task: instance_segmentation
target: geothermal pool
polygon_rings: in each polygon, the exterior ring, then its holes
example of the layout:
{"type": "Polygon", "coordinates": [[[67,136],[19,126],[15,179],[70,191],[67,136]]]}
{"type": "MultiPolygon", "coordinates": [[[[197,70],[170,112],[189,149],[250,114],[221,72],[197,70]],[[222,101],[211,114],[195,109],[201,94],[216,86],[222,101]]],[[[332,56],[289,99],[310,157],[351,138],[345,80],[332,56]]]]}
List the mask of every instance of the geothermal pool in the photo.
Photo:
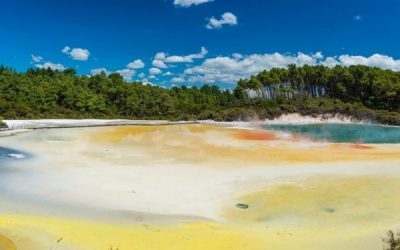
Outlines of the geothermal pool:
{"type": "Polygon", "coordinates": [[[262,128],[298,134],[304,137],[308,137],[311,139],[322,141],[341,142],[366,143],[400,143],[400,127],[396,126],[389,126],[373,124],[347,124],[293,124],[287,125],[283,124],[265,125],[262,128]]]}
{"type": "MultiPolygon", "coordinates": [[[[360,140],[351,140],[347,143],[337,143],[335,139],[323,137],[322,141],[292,130],[246,129],[201,125],[176,125],[172,126],[133,126],[34,130],[7,137],[0,137],[0,250],[86,249],[276,249],[382,249],[381,239],[389,229],[400,229],[400,144],[390,141],[360,144],[360,140]],[[10,152],[30,156],[25,158],[8,157],[10,152]]],[[[321,129],[329,131],[329,126],[321,129]]]]}

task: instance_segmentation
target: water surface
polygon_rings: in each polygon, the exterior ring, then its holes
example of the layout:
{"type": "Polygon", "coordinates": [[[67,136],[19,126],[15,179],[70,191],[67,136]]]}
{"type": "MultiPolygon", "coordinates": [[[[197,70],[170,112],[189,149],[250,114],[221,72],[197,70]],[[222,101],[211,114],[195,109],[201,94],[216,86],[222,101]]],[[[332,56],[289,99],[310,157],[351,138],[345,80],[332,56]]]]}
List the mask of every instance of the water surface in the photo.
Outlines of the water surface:
{"type": "Polygon", "coordinates": [[[27,158],[29,155],[29,154],[11,148],[1,147],[0,148],[0,161],[6,160],[9,159],[17,159],[19,160],[27,158]]]}
{"type": "Polygon", "coordinates": [[[265,125],[264,128],[292,133],[296,134],[316,140],[344,143],[348,142],[351,143],[400,143],[400,127],[368,124],[300,124],[296,125],[288,124],[280,124],[278,125],[265,125]]]}

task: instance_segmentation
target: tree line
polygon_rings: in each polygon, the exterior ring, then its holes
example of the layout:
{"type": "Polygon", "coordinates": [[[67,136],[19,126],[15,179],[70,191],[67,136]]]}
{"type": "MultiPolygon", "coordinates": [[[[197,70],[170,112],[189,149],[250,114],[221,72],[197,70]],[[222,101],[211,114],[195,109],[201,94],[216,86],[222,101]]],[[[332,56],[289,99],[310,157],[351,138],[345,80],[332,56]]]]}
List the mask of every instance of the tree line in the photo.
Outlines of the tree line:
{"type": "Polygon", "coordinates": [[[369,108],[400,112],[400,72],[396,72],[389,70],[385,70],[375,67],[371,67],[359,65],[350,67],[336,66],[331,68],[321,65],[313,66],[305,65],[301,67],[294,65],[289,65],[288,68],[275,68],[268,71],[266,70],[248,79],[242,79],[238,82],[237,91],[238,96],[245,95],[243,90],[248,89],[259,89],[266,86],[275,86],[281,83],[290,82],[292,87],[284,91],[300,93],[314,86],[323,87],[326,89],[327,98],[336,99],[349,103],[360,103],[369,108]]]}
{"type": "Polygon", "coordinates": [[[231,121],[257,117],[262,118],[273,118],[285,113],[297,112],[307,115],[337,113],[355,116],[357,118],[366,118],[389,124],[400,124],[400,72],[362,66],[340,67],[308,66],[298,67],[291,65],[287,68],[277,68],[262,72],[247,79],[240,80],[233,91],[221,89],[217,86],[210,86],[206,84],[201,87],[179,87],[165,88],[139,82],[126,83],[118,73],[107,75],[103,72],[93,76],[77,75],[73,68],[60,71],[49,69],[29,69],[24,73],[0,65],[0,119],[80,118],[114,118],[183,120],[210,119],[231,121]],[[295,92],[295,97],[289,100],[281,96],[271,100],[256,98],[247,98],[246,89],[256,89],[268,85],[272,86],[287,81],[291,83],[292,89],[286,90],[295,92]],[[310,100],[301,90],[310,86],[326,86],[327,96],[310,100]]]}

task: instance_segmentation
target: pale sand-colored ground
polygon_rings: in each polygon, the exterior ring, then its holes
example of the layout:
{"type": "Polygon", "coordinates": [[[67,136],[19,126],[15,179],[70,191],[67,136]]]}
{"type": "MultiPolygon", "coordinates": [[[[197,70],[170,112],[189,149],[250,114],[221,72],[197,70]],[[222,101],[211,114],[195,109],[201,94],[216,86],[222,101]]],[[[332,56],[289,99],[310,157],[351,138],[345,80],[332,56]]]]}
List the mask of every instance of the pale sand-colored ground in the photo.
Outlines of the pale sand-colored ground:
{"type": "Polygon", "coordinates": [[[123,249],[292,249],[381,249],[380,237],[388,230],[400,226],[400,145],[362,145],[321,143],[275,133],[198,125],[148,126],[38,130],[0,139],[0,145],[32,153],[33,158],[1,164],[0,172],[0,234],[12,240],[19,249],[108,249],[112,246],[123,249]],[[250,204],[249,209],[243,210],[236,208],[237,203],[250,204]]]}

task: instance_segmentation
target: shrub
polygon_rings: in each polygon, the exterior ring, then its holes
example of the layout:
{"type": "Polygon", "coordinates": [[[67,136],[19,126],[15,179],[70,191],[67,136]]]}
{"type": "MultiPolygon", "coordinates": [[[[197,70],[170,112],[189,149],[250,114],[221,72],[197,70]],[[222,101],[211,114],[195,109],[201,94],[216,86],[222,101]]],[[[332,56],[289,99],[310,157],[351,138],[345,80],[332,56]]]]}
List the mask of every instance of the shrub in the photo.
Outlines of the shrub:
{"type": "Polygon", "coordinates": [[[382,238],[382,240],[384,243],[384,250],[400,250],[400,232],[399,232],[396,234],[392,231],[391,230],[387,232],[387,234],[386,238],[382,238]]]}
{"type": "Polygon", "coordinates": [[[4,119],[2,118],[4,117],[0,116],[0,128],[6,128],[7,126],[2,120],[4,119]]]}

